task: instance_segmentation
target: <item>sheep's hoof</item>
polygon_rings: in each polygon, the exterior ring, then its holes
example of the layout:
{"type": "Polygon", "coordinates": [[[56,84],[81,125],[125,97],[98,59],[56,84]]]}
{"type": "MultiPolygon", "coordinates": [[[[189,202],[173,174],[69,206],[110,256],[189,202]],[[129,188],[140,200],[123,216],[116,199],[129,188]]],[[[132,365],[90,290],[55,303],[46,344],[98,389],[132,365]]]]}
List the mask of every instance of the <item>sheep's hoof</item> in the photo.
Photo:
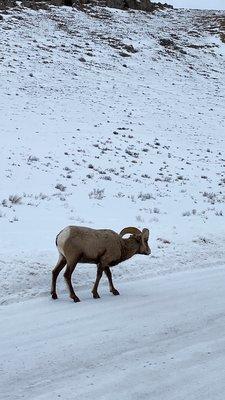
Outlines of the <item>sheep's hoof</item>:
{"type": "Polygon", "coordinates": [[[112,294],[116,296],[121,294],[119,292],[119,291],[115,289],[111,290],[112,294]]]}
{"type": "Polygon", "coordinates": [[[77,297],[72,297],[73,301],[76,303],[80,302],[80,299],[76,296],[77,297]]]}
{"type": "Polygon", "coordinates": [[[97,293],[93,293],[93,298],[96,299],[100,298],[99,294],[97,293]]]}
{"type": "Polygon", "coordinates": [[[58,300],[58,297],[56,293],[52,293],[52,299],[56,300],[57,298],[58,300]]]}

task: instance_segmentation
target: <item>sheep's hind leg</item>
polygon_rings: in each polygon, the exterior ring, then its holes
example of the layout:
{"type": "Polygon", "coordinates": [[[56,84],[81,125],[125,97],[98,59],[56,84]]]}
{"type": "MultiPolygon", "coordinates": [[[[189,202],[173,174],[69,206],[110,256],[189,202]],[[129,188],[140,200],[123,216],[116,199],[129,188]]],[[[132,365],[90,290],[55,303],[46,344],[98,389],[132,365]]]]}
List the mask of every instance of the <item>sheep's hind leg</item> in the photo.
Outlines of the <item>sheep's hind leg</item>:
{"type": "Polygon", "coordinates": [[[112,276],[111,271],[109,267],[105,267],[104,271],[108,279],[110,292],[114,295],[118,295],[120,294],[118,290],[115,288],[112,280],[112,276]]]}
{"type": "Polygon", "coordinates": [[[70,298],[74,300],[74,302],[80,302],[80,300],[75,293],[71,282],[71,277],[74,270],[76,266],[77,262],[73,262],[72,264],[67,264],[67,266],[66,270],[64,274],[64,277],[66,281],[67,285],[69,289],[70,294],[70,298]]]}
{"type": "Polygon", "coordinates": [[[97,290],[98,288],[99,283],[103,273],[103,268],[101,264],[98,264],[97,269],[97,273],[95,282],[92,290],[93,298],[98,299],[96,298],[100,298],[100,297],[97,290]]]}
{"type": "Polygon", "coordinates": [[[55,267],[52,272],[52,280],[51,291],[52,299],[54,299],[54,300],[58,298],[56,291],[56,284],[57,278],[61,270],[65,267],[66,263],[66,260],[64,256],[60,254],[59,257],[58,261],[55,267]]]}

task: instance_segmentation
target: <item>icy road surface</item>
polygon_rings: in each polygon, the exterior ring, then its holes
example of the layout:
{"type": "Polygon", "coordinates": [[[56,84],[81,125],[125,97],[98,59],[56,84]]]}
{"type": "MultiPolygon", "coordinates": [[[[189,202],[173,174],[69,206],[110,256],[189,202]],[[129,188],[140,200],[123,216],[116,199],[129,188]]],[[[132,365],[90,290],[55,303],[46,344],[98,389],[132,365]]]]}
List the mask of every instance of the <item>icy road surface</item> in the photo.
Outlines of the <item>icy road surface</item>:
{"type": "Polygon", "coordinates": [[[168,400],[195,400],[200,399],[217,400],[225,398],[225,337],[224,333],[225,319],[225,269],[219,268],[179,273],[151,279],[140,280],[119,285],[121,296],[114,297],[106,292],[106,287],[101,287],[102,298],[98,301],[90,299],[90,293],[86,291],[78,293],[82,302],[76,305],[64,296],[55,302],[46,297],[1,307],[0,354],[1,379],[0,388],[1,398],[5,400],[27,399],[32,400],[72,399],[87,400],[91,399],[108,400],[119,398],[123,400],[147,399],[168,400]]]}

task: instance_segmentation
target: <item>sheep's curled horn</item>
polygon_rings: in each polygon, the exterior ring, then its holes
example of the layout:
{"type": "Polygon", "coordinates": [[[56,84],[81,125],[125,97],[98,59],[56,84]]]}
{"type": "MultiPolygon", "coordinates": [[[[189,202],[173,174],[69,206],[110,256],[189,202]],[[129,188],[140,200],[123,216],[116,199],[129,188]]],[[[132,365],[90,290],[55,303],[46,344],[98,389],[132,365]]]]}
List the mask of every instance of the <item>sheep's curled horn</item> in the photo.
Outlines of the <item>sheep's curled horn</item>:
{"type": "Polygon", "coordinates": [[[149,234],[149,230],[145,228],[142,231],[142,233],[138,228],[134,227],[127,227],[123,229],[122,230],[119,235],[122,237],[127,234],[134,234],[132,235],[138,234],[142,236],[147,238],[148,240],[149,234]]]}
{"type": "Polygon", "coordinates": [[[119,235],[122,237],[127,234],[141,234],[141,232],[138,228],[134,227],[127,227],[123,229],[122,230],[119,235]]]}

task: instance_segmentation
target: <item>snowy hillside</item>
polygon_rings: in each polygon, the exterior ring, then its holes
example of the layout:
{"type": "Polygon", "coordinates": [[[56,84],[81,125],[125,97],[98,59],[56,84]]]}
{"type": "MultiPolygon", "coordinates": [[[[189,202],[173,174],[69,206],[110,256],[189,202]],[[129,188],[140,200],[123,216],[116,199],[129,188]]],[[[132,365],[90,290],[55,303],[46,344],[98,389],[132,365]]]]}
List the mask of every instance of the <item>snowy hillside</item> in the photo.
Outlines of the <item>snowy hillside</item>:
{"type": "MultiPolygon", "coordinates": [[[[114,270],[116,280],[155,275],[180,270],[217,265],[224,257],[225,173],[225,46],[220,39],[220,23],[224,17],[223,12],[173,10],[157,12],[153,15],[137,12],[126,12],[109,9],[91,9],[86,14],[66,7],[52,7],[50,11],[23,9],[18,8],[3,14],[0,24],[0,135],[1,161],[0,210],[0,265],[1,287],[0,298],[2,304],[26,297],[49,293],[50,272],[57,259],[55,236],[62,227],[73,224],[119,230],[125,226],[149,227],[151,234],[152,258],[137,256],[114,270]]],[[[95,276],[95,267],[79,266],[75,277],[78,287],[90,286],[95,276]]],[[[60,283],[61,295],[67,296],[62,277],[60,283]]]]}

